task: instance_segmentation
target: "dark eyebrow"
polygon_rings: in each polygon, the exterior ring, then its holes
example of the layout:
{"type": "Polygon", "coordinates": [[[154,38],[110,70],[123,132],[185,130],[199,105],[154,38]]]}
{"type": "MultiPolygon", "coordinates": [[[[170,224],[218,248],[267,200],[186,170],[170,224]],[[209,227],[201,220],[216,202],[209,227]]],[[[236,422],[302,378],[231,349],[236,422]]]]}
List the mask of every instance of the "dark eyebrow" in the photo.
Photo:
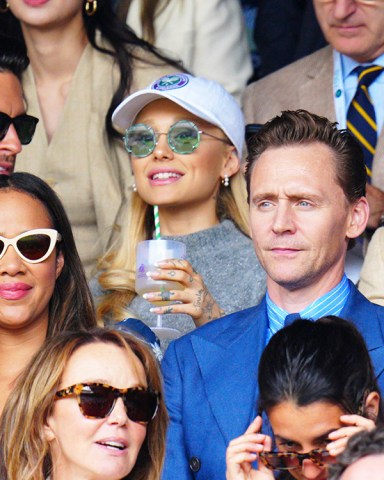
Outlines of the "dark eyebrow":
{"type": "Polygon", "coordinates": [[[321,441],[330,440],[329,438],[329,434],[334,431],[338,429],[337,427],[329,430],[313,440],[315,440],[315,442],[320,443],[321,441]]]}
{"type": "Polygon", "coordinates": [[[279,435],[275,435],[275,439],[277,439],[282,442],[288,442],[297,444],[300,443],[296,441],[288,438],[283,437],[279,435]]]}
{"type": "Polygon", "coordinates": [[[261,192],[262,193],[258,194],[257,193],[251,197],[252,201],[256,201],[268,199],[274,199],[278,197],[279,196],[275,194],[277,193],[261,192]]]}
{"type": "MultiPolygon", "coordinates": [[[[309,201],[316,204],[320,206],[329,203],[325,199],[320,196],[313,193],[307,192],[298,193],[286,195],[289,202],[309,201]]],[[[265,192],[261,192],[260,194],[256,192],[251,198],[251,202],[255,204],[260,201],[275,201],[279,199],[279,195],[275,193],[265,192]]]]}
{"type": "MultiPolygon", "coordinates": [[[[320,443],[330,439],[329,438],[329,434],[334,431],[337,430],[337,426],[336,428],[333,428],[317,437],[313,439],[313,443],[320,443]]],[[[301,443],[295,440],[283,437],[279,435],[275,435],[275,439],[277,439],[282,442],[288,442],[296,444],[297,444],[301,443]]]]}

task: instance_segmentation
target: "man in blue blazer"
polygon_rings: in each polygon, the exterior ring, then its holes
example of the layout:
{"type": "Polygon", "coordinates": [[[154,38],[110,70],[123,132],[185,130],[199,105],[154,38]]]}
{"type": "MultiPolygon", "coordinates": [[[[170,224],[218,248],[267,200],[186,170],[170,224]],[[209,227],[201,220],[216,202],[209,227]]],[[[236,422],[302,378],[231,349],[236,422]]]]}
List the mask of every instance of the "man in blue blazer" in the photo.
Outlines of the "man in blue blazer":
{"type": "Polygon", "coordinates": [[[384,384],[384,308],[369,302],[344,275],[344,265],[347,249],[364,230],[369,216],[369,208],[365,195],[366,173],[362,152],[358,144],[348,132],[337,130],[336,125],[326,119],[304,111],[286,112],[267,123],[258,133],[250,149],[246,175],[252,235],[257,255],[267,273],[267,293],[260,305],[216,320],[170,344],[162,365],[165,382],[166,401],[170,416],[167,451],[163,480],[185,479],[223,480],[225,476],[225,451],[230,440],[242,434],[256,415],[258,391],[257,370],[261,354],[270,336],[298,316],[315,320],[325,315],[338,315],[352,321],[365,337],[382,389],[384,384]]]}

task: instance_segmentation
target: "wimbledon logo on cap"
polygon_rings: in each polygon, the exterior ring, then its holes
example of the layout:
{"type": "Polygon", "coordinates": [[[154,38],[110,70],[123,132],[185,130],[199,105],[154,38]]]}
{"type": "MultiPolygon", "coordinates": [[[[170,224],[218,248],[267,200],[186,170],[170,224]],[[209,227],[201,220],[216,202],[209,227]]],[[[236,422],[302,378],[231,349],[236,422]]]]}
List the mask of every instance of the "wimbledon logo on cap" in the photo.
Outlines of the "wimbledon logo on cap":
{"type": "Polygon", "coordinates": [[[188,84],[189,80],[188,76],[183,74],[178,74],[176,75],[167,75],[162,77],[158,80],[152,84],[152,89],[160,91],[164,91],[181,88],[188,84]]]}

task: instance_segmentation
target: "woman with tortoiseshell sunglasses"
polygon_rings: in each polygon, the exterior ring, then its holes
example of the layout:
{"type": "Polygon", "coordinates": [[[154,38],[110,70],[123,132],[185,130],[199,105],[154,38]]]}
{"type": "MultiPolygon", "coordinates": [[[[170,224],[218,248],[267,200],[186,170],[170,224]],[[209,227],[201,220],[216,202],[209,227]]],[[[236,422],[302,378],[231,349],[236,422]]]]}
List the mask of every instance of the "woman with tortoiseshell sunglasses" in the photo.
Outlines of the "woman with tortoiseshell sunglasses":
{"type": "MultiPolygon", "coordinates": [[[[335,457],[343,451],[349,438],[359,431],[372,429],[375,425],[383,422],[383,410],[378,387],[368,351],[360,334],[351,323],[331,315],[315,321],[299,320],[275,334],[267,346],[260,361],[258,379],[260,392],[259,401],[259,414],[243,435],[231,441],[227,450],[227,480],[274,480],[274,471],[278,471],[278,478],[302,480],[324,480],[328,478],[327,465],[335,461],[335,457]],[[266,424],[270,423],[274,438],[261,432],[262,415],[266,424]],[[258,460],[258,470],[251,464],[258,460]],[[276,451],[272,450],[275,442],[276,451]]],[[[267,424],[263,430],[269,430],[267,424]]]]}

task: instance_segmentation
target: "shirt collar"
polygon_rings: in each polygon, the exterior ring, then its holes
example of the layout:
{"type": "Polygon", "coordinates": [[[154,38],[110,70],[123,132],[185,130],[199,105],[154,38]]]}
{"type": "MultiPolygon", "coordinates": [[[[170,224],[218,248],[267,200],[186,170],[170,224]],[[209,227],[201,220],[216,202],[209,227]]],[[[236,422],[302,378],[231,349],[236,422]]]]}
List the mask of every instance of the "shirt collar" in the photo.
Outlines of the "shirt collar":
{"type": "MultiPolygon", "coordinates": [[[[345,274],[344,274],[338,285],[321,297],[317,299],[301,311],[299,313],[301,318],[316,320],[326,315],[339,315],[345,305],[350,292],[350,287],[349,282],[345,274]]],[[[267,314],[269,319],[275,318],[280,320],[284,325],[284,320],[288,313],[283,309],[278,306],[272,301],[267,291],[266,297],[267,309],[267,314]]]]}
{"type": "Polygon", "coordinates": [[[371,62],[361,64],[352,59],[352,58],[337,52],[337,53],[340,57],[342,72],[343,82],[346,78],[351,75],[351,74],[355,68],[361,65],[366,66],[374,64],[377,65],[384,67],[384,54],[381,55],[373,61],[371,62]]]}

